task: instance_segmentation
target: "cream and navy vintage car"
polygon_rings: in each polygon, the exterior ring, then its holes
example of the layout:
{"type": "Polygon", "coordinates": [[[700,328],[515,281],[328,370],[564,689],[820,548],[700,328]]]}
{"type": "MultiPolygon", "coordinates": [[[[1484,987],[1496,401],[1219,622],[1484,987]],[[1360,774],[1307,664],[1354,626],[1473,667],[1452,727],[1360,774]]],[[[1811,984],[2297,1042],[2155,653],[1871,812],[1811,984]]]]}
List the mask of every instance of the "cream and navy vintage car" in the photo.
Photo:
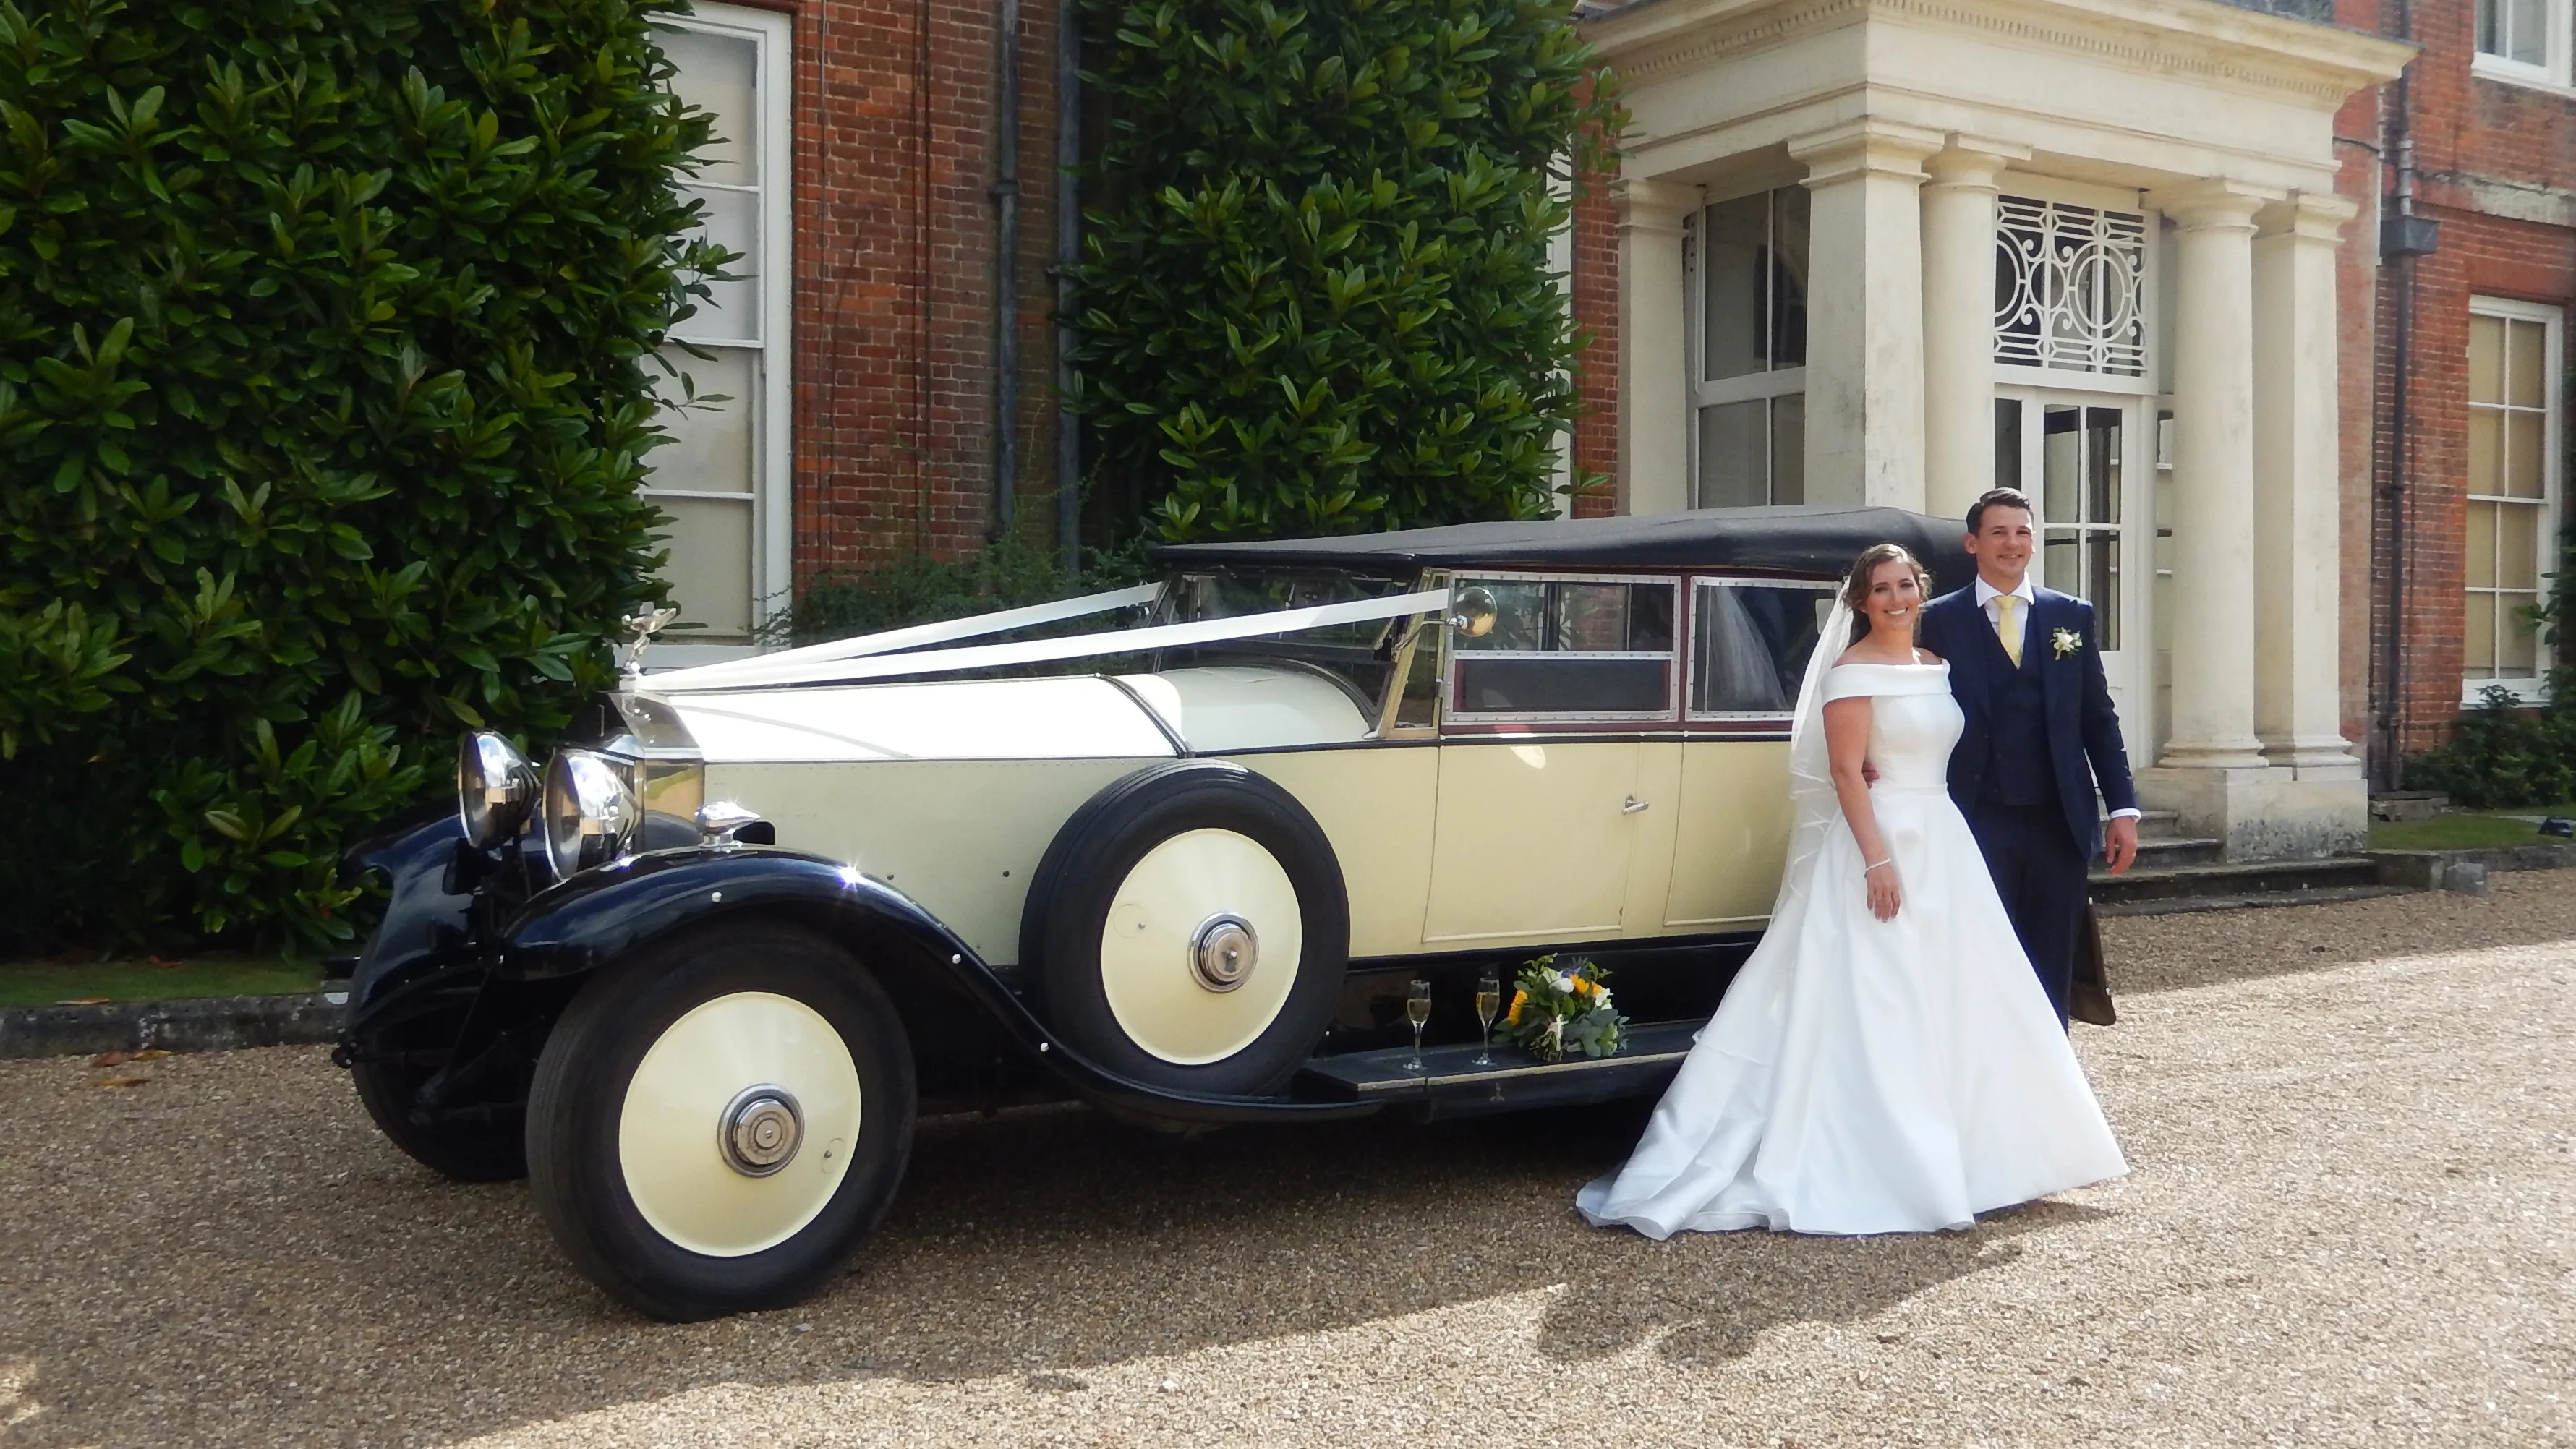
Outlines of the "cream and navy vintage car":
{"type": "Polygon", "coordinates": [[[352,968],[344,1061],[373,1120],[414,1158],[463,1179],[529,1175],[539,1210],[575,1265],[643,1312],[679,1319],[788,1302],[818,1288],[879,1222],[903,1174],[916,1114],[1057,1093],[1158,1126],[1307,1121],[1400,1110],[1428,1116],[1582,1102],[1661,1089],[1770,909],[1787,828],[1785,737],[1793,697],[1835,578],[1862,546],[1890,538],[1962,567],[1958,525],[1891,510],[1763,510],[1428,529],[1335,540],[1170,547],[1164,582],[1084,599],[638,678],[539,766],[494,733],[463,741],[459,807],[356,852],[391,888],[385,918],[352,968]],[[1474,978],[1546,951],[1584,951],[1610,964],[1631,1029],[1617,1056],[1541,1065],[1513,1053],[1477,1067],[1474,978]],[[1409,1071],[1408,982],[1432,981],[1431,1051],[1409,1071]]]}

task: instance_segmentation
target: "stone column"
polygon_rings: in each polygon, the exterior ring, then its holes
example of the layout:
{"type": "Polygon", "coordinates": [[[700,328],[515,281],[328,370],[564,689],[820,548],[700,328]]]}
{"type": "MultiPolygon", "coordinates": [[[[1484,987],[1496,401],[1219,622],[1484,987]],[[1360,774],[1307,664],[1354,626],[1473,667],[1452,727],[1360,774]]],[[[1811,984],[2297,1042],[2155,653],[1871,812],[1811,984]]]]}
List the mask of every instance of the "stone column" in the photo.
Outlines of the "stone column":
{"type": "Polygon", "coordinates": [[[1700,203],[1697,187],[1630,178],[1613,187],[1619,238],[1619,404],[1618,507],[1625,514],[1676,512],[1690,506],[1691,492],[1686,475],[1690,418],[1688,403],[1686,308],[1683,247],[1684,221],[1700,203]]]}
{"type": "Polygon", "coordinates": [[[1993,354],[1998,177],[2010,160],[2028,158],[2028,149],[1954,135],[1949,146],[1923,163],[1930,177],[1922,192],[1925,512],[1959,519],[1995,479],[1993,354]]]}
{"type": "Polygon", "coordinates": [[[1812,193],[1805,415],[1806,501],[1811,504],[1925,507],[1921,162],[1942,145],[1942,133],[1876,120],[1863,120],[1790,141],[1790,154],[1810,168],[1805,183],[1812,193]]]}
{"type": "Polygon", "coordinates": [[[2359,210],[2356,202],[2331,193],[2302,193],[2257,213],[2261,231],[2253,245],[2255,382],[2254,389],[2256,616],[2255,725],[2268,761],[2302,779],[2359,780],[2363,769],[2340,732],[2339,674],[2341,553],[2338,400],[2339,352],[2335,254],[2342,228],[2359,210]]]}

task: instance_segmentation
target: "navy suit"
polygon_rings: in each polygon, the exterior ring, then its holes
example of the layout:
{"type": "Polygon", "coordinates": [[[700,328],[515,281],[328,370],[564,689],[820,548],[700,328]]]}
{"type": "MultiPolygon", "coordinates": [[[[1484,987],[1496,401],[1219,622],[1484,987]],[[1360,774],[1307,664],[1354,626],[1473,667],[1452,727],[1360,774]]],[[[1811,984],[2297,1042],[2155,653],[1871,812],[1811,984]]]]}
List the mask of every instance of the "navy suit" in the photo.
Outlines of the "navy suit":
{"type": "Polygon", "coordinates": [[[1979,842],[2007,912],[2062,1022],[2067,1016],[2076,939],[2086,902],[2088,867],[2101,846],[2096,786],[2104,808],[2135,808],[2134,787],[2098,647],[2094,609],[2084,600],[2038,587],[2024,620],[2022,662],[2015,668],[1971,586],[1934,599],[1923,611],[1920,644],[1950,662],[1952,689],[1965,715],[1964,731],[1950,761],[1949,789],[1979,842]],[[2061,630],[2072,636],[2075,646],[2062,653],[2055,647],[2061,630]]]}

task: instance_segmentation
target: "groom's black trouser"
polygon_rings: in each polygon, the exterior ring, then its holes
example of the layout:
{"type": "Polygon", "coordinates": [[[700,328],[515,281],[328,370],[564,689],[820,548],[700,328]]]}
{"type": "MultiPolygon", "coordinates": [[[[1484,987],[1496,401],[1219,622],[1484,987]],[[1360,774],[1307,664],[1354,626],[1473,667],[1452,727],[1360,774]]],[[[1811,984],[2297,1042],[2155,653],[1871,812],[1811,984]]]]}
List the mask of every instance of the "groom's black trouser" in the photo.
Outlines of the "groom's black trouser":
{"type": "Polygon", "coordinates": [[[2073,840],[2062,811],[2055,806],[2015,806],[1983,802],[1968,816],[1970,825],[2018,937],[2063,1026],[2068,1018],[2076,940],[2088,891],[2088,860],[2073,840]]]}

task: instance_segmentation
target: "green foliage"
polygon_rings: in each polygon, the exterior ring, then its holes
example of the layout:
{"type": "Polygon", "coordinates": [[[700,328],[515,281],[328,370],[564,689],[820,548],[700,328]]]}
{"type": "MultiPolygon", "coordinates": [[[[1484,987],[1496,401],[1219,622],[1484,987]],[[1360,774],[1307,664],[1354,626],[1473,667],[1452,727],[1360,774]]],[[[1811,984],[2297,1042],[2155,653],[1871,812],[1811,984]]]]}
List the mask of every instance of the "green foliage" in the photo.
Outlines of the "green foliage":
{"type": "Polygon", "coordinates": [[[335,881],[335,856],[351,832],[430,790],[460,724],[543,735],[613,676],[602,632],[633,603],[653,597],[654,515],[636,492],[655,429],[649,354],[725,254],[700,240],[670,181],[708,129],[673,98],[647,23],[677,0],[8,0],[0,5],[0,749],[17,757],[0,779],[0,876],[13,884],[0,950],[42,949],[64,939],[253,935],[293,947],[348,938],[353,891],[335,881]]]}
{"type": "MultiPolygon", "coordinates": [[[[1014,608],[1118,588],[1154,576],[1138,540],[1116,550],[1094,552],[1078,574],[1066,575],[1054,553],[1011,533],[964,560],[942,560],[922,552],[905,552],[867,571],[820,574],[766,630],[771,642],[802,645],[1014,608]]],[[[1082,626],[1100,628],[1098,619],[1082,626]]]]}
{"type": "Polygon", "coordinates": [[[2446,744],[2409,758],[2404,777],[2408,787],[2444,791],[2461,807],[2483,808],[2550,803],[2576,796],[2576,708],[2532,709],[2502,687],[2489,687],[2477,708],[2460,718],[2446,744]]]}
{"type": "Polygon", "coordinates": [[[1596,164],[1616,109],[1586,83],[1591,53],[1576,39],[1565,0],[1358,0],[1304,10],[1261,0],[1085,0],[1087,27],[1104,53],[1089,81],[1107,95],[1111,126],[1086,183],[1086,260],[1076,268],[1080,408],[1092,432],[1094,486],[1141,486],[1149,516],[1166,538],[1321,535],[1553,513],[1550,474],[1577,403],[1568,375],[1579,340],[1547,262],[1548,237],[1566,223],[1569,203],[1549,183],[1573,158],[1596,164]]]}

